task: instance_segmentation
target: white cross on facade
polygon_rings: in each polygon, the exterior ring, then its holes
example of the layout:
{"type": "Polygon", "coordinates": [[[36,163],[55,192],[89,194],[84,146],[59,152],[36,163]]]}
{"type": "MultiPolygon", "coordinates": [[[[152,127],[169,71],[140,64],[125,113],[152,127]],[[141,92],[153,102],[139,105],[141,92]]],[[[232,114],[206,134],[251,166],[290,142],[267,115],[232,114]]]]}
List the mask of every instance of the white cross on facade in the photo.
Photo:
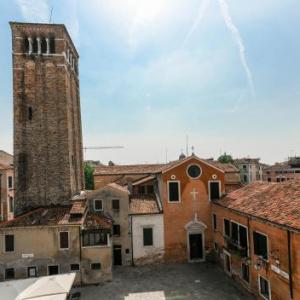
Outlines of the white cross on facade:
{"type": "Polygon", "coordinates": [[[193,200],[196,200],[197,198],[198,193],[196,189],[194,187],[193,189],[190,193],[192,196],[193,200]]]}

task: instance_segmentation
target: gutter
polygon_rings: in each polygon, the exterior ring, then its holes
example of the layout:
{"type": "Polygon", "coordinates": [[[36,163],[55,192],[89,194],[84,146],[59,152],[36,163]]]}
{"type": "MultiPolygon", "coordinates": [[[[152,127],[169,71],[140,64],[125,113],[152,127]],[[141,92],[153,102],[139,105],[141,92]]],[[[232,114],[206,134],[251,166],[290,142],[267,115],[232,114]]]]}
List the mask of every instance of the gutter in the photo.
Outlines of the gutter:
{"type": "Polygon", "coordinates": [[[78,227],[79,241],[79,255],[80,271],[80,286],[82,286],[82,270],[81,265],[82,257],[81,242],[81,229],[82,228],[78,227]]]}
{"type": "Polygon", "coordinates": [[[130,215],[131,221],[131,258],[132,260],[131,265],[134,266],[134,262],[133,247],[133,234],[132,227],[133,229],[132,222],[132,215],[130,215]]]}

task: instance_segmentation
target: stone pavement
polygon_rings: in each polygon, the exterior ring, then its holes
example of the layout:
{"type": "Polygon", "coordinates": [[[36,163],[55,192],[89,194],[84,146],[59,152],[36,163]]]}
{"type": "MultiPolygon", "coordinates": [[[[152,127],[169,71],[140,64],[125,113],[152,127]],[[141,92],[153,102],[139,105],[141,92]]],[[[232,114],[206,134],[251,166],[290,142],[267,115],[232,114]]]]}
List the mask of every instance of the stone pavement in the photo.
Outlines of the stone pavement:
{"type": "Polygon", "coordinates": [[[95,300],[93,299],[114,300],[195,300],[199,299],[204,300],[228,300],[251,300],[256,299],[235,282],[227,276],[221,268],[215,264],[205,263],[199,263],[197,264],[167,264],[137,267],[119,267],[114,269],[114,277],[113,281],[102,285],[85,287],[79,289],[82,295],[81,300],[95,300]]]}

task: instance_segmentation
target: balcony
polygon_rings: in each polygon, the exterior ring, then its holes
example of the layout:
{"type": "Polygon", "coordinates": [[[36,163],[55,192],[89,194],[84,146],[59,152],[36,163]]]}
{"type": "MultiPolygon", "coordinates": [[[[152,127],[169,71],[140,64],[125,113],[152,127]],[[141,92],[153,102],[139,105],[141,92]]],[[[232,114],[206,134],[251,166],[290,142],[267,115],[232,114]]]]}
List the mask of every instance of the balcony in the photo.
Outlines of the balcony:
{"type": "Polygon", "coordinates": [[[224,236],[226,250],[227,250],[233,255],[237,256],[241,258],[245,258],[248,257],[248,252],[246,247],[241,247],[237,242],[226,236],[224,236]]]}

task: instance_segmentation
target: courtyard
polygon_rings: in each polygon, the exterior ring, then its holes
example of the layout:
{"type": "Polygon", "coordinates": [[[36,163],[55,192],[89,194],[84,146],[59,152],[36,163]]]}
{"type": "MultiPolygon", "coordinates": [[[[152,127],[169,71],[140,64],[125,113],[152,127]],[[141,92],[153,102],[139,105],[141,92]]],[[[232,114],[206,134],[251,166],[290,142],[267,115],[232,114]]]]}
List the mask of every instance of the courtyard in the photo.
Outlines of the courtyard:
{"type": "Polygon", "coordinates": [[[256,299],[248,293],[234,281],[228,277],[220,267],[214,264],[206,263],[200,263],[198,264],[175,264],[157,265],[138,267],[118,267],[114,269],[114,280],[111,282],[96,286],[90,286],[77,289],[81,292],[81,299],[86,300],[100,299],[125,300],[194,300],[199,299],[203,300],[207,299],[212,300],[216,299],[229,300],[236,300],[241,299],[245,300],[256,299]]]}

